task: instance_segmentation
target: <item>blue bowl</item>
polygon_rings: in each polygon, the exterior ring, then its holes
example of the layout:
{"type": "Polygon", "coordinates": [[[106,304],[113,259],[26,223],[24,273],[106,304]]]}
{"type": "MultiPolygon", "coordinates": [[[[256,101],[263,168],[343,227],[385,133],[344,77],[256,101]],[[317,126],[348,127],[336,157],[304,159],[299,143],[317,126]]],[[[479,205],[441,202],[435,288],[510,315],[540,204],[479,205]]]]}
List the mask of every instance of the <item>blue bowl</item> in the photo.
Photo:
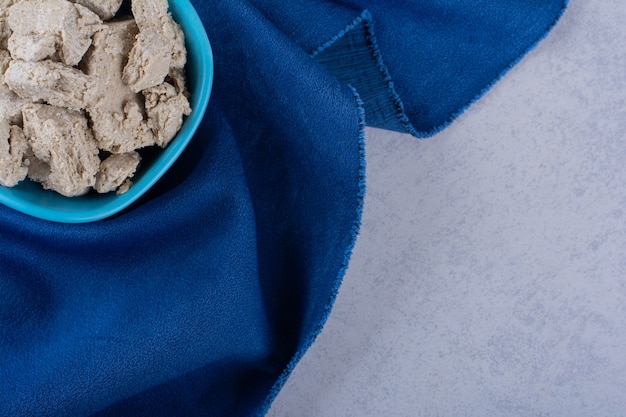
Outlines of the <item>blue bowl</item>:
{"type": "Polygon", "coordinates": [[[93,192],[77,197],[65,197],[53,191],[45,190],[38,184],[26,179],[13,188],[0,186],[0,203],[26,214],[46,220],[68,223],[82,223],[100,220],[113,215],[128,207],[150,189],[164,174],[182,153],[192,138],[203,118],[211,93],[213,78],[213,55],[208,38],[200,19],[189,0],[170,0],[170,11],[175,20],[182,28],[185,35],[188,54],[187,71],[187,86],[191,94],[190,98],[191,114],[186,117],[178,134],[166,148],[159,151],[154,158],[145,158],[133,179],[133,186],[124,194],[118,195],[114,193],[100,194],[93,192]]]}

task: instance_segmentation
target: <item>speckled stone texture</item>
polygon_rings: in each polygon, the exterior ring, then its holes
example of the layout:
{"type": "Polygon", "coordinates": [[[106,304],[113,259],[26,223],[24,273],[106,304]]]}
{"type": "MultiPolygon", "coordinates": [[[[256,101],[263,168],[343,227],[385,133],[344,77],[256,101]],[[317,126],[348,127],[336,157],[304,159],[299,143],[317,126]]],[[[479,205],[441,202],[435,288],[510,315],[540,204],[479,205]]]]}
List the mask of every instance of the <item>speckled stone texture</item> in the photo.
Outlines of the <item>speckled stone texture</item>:
{"type": "Polygon", "coordinates": [[[626,414],[626,225],[626,24],[626,3],[621,0],[573,0],[560,23],[544,41],[450,127],[427,141],[375,129],[367,131],[368,188],[361,235],[334,309],[322,334],[295,370],[270,411],[271,417],[520,416],[617,416],[626,414]]]}

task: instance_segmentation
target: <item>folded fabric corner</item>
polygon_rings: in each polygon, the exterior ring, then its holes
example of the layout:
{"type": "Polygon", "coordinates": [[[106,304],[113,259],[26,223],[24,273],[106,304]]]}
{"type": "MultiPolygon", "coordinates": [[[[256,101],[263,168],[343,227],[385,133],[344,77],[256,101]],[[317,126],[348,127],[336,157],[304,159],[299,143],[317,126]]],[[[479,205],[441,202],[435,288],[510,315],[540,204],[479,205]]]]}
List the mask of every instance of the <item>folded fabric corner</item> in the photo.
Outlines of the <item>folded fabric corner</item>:
{"type": "Polygon", "coordinates": [[[409,6],[395,2],[344,2],[367,8],[353,21],[312,52],[312,56],[343,82],[354,87],[364,100],[369,126],[408,133],[418,137],[429,137],[442,130],[483,94],[546,36],[566,9],[567,0],[542,2],[540,7],[532,2],[512,2],[505,6],[488,0],[463,4],[447,1],[424,1],[409,6]],[[380,28],[379,35],[375,31],[375,26],[380,28]]]}

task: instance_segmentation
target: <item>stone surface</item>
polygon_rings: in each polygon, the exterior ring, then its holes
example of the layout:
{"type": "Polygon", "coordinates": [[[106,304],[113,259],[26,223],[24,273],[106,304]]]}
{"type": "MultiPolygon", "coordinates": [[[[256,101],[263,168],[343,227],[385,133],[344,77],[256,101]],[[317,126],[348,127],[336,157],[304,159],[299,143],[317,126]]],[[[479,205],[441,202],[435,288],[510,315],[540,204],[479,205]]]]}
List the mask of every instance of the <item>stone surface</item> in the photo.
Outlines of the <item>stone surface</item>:
{"type": "Polygon", "coordinates": [[[524,416],[590,417],[623,415],[626,406],[626,263],[626,112],[624,91],[626,60],[626,3],[616,0],[572,0],[561,22],[547,38],[449,128],[431,139],[420,140],[404,135],[377,130],[367,130],[368,187],[361,233],[334,309],[322,333],[295,370],[269,412],[269,417],[524,416]]]}

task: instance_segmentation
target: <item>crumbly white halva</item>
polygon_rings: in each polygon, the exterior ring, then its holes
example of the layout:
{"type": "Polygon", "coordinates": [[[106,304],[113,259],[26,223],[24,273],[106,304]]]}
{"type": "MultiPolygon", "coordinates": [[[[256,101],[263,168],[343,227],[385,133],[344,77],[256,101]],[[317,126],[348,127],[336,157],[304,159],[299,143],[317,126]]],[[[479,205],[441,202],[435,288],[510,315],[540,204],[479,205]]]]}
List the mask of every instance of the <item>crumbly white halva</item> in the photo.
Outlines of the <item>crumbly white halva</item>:
{"type": "Polygon", "coordinates": [[[130,0],[131,16],[117,16],[123,0],[0,0],[0,185],[10,187],[27,178],[68,197],[81,195],[93,190],[102,193],[128,191],[141,160],[140,149],[152,146],[166,147],[181,127],[184,117],[191,113],[184,75],[186,56],[183,31],[169,13],[167,0],[130,0]]]}

